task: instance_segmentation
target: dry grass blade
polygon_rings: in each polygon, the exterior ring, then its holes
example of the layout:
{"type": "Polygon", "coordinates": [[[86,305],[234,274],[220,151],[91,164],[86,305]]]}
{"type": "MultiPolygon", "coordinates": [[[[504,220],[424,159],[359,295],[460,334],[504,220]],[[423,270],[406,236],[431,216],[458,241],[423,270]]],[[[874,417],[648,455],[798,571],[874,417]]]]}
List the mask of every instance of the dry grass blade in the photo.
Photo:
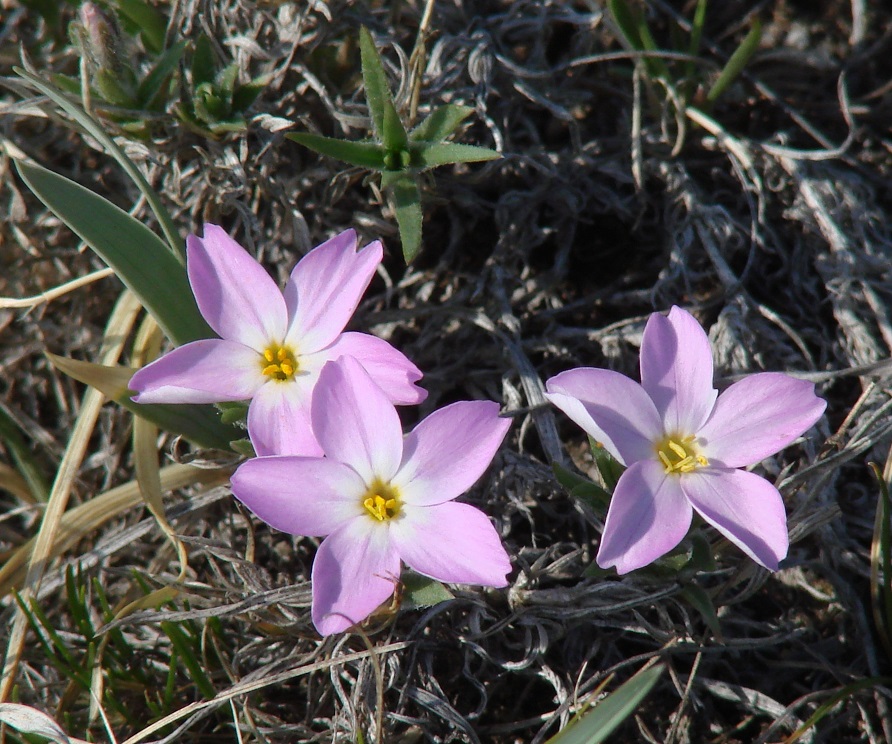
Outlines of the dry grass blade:
{"type": "Polygon", "coordinates": [[[114,271],[109,268],[104,268],[62,284],[47,291],[31,297],[17,298],[0,297],[0,309],[13,309],[32,308],[43,303],[48,303],[82,287],[87,286],[98,280],[114,275],[114,271]]]}
{"type": "MultiPolygon", "coordinates": [[[[53,552],[53,547],[75,478],[87,451],[89,439],[104,401],[102,394],[89,388],[84,395],[82,408],[67,445],[65,454],[58,470],[30,559],[22,595],[23,600],[27,603],[38,585],[53,552]]],[[[102,347],[99,356],[103,364],[116,364],[123,349],[124,343],[142,306],[131,292],[125,291],[121,295],[108,323],[102,347]]],[[[27,619],[22,612],[18,610],[8,640],[0,686],[0,702],[7,700],[15,682],[18,663],[24,642],[27,619]]]]}

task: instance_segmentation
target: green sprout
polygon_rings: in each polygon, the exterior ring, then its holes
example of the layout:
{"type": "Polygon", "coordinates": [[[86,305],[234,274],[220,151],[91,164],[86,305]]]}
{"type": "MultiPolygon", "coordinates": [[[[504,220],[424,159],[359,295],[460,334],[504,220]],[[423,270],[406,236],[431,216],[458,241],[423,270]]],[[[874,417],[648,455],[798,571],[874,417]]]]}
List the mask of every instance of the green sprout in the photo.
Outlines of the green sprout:
{"type": "Polygon", "coordinates": [[[381,174],[381,186],[388,198],[397,220],[406,263],[411,262],[421,250],[422,230],[422,216],[419,177],[422,172],[441,165],[485,161],[500,157],[499,153],[490,149],[445,141],[474,110],[468,107],[450,103],[436,108],[419,124],[409,132],[397,112],[384,70],[383,64],[368,28],[361,27],[359,41],[365,93],[376,139],[358,142],[344,140],[307,133],[290,133],[286,137],[316,152],[381,174]]]}
{"type": "Polygon", "coordinates": [[[270,80],[268,76],[260,76],[245,84],[239,84],[239,69],[237,64],[232,63],[224,67],[219,66],[210,39],[203,33],[196,42],[191,62],[191,88],[186,91],[185,100],[176,106],[176,112],[181,121],[195,131],[206,136],[217,137],[226,133],[243,131],[248,127],[244,114],[270,80]]]}

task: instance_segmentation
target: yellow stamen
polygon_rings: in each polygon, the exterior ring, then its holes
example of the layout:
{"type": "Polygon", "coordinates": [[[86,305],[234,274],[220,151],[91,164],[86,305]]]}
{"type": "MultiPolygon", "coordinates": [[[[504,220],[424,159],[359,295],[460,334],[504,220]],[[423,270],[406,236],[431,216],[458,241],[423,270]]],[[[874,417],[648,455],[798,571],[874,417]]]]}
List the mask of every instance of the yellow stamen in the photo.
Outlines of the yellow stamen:
{"type": "Polygon", "coordinates": [[[294,351],[290,348],[273,343],[263,351],[261,365],[262,374],[276,381],[287,381],[293,378],[299,369],[294,351]]]}
{"type": "Polygon", "coordinates": [[[388,484],[384,483],[377,478],[363,496],[362,504],[366,511],[371,517],[380,522],[385,522],[398,516],[401,510],[401,502],[398,491],[388,484]]]}
{"type": "Polygon", "coordinates": [[[692,435],[684,436],[671,435],[657,443],[655,447],[656,453],[664,467],[666,474],[674,474],[688,473],[709,464],[708,459],[698,452],[696,445],[696,437],[692,435]]]}

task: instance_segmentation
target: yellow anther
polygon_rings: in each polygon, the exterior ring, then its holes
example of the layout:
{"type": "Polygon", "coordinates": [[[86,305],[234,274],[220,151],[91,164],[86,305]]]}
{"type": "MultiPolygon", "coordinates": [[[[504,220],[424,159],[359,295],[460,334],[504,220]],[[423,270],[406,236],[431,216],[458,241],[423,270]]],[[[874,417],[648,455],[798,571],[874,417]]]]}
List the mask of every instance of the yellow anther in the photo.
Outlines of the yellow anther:
{"type": "Polygon", "coordinates": [[[398,492],[388,484],[384,483],[377,478],[363,496],[362,504],[368,514],[377,521],[383,522],[394,518],[400,513],[401,504],[398,492]]]}
{"type": "Polygon", "coordinates": [[[276,381],[286,381],[291,379],[299,369],[295,354],[291,348],[272,344],[263,351],[261,366],[262,374],[276,381]]]}
{"type": "Polygon", "coordinates": [[[695,434],[682,437],[678,436],[669,436],[657,443],[655,450],[667,474],[689,473],[700,467],[708,465],[708,459],[697,451],[695,434]]]}

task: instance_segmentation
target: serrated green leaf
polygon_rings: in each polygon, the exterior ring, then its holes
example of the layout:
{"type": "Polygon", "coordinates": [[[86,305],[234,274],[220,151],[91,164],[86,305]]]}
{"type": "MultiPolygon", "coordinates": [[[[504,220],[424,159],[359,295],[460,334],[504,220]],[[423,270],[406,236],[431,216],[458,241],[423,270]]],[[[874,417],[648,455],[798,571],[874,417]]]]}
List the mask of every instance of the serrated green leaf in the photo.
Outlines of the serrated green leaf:
{"type": "Polygon", "coordinates": [[[63,93],[36,76],[18,67],[12,69],[29,85],[44,94],[101,143],[106,150],[118,163],[132,180],[143,195],[158,220],[170,251],[181,264],[185,264],[185,248],[169,214],[156,193],[136,166],[96,120],[75,104],[63,93]]]}
{"type": "Polygon", "coordinates": [[[147,311],[151,313],[167,336],[177,345],[214,335],[200,314],[188,281],[185,268],[166,247],[163,241],[147,227],[126,212],[100,196],[72,181],[41,166],[18,160],[14,163],[20,176],[39,199],[109,265],[125,285],[135,293],[147,311]]]}
{"type": "Polygon", "coordinates": [[[349,164],[373,170],[384,170],[385,149],[379,144],[372,142],[351,142],[309,133],[287,133],[285,137],[318,153],[340,160],[349,164]]]}
{"type": "Polygon", "coordinates": [[[761,22],[757,16],[750,31],[729,59],[719,76],[708,92],[706,98],[711,105],[741,73],[749,60],[758,48],[761,40],[761,22]]]}
{"type": "Polygon", "coordinates": [[[721,630],[716,610],[711,598],[707,592],[700,586],[696,584],[687,584],[681,589],[681,594],[700,615],[709,628],[716,640],[721,641],[722,637],[721,630]]]}
{"type": "Polygon", "coordinates": [[[360,47],[362,72],[367,101],[375,132],[388,152],[396,152],[407,149],[408,137],[405,128],[396,111],[392,96],[380,56],[368,29],[364,25],[360,30],[360,47]]]}
{"type": "Polygon", "coordinates": [[[411,571],[405,571],[400,579],[404,587],[403,596],[403,605],[412,608],[427,608],[454,599],[454,594],[443,584],[436,580],[411,571]]]}
{"type": "Polygon", "coordinates": [[[223,424],[216,409],[210,405],[188,404],[138,404],[130,399],[135,393],[127,388],[136,369],[126,367],[110,367],[79,360],[75,360],[47,353],[51,362],[61,371],[72,378],[96,388],[107,397],[137,415],[148,420],[167,431],[181,435],[199,446],[227,450],[231,441],[239,438],[244,434],[237,428],[223,424]]]}
{"type": "Polygon", "coordinates": [[[413,179],[407,175],[391,184],[389,191],[394,211],[398,224],[404,258],[407,264],[414,260],[421,248],[422,224],[422,214],[419,188],[413,179]]]}
{"type": "Polygon", "coordinates": [[[475,110],[471,107],[454,104],[446,104],[435,109],[410,132],[409,137],[410,142],[439,142],[453,134],[460,124],[475,110]]]}
{"type": "Polygon", "coordinates": [[[147,49],[155,54],[160,54],[164,47],[164,43],[167,27],[167,19],[153,6],[143,0],[113,0],[114,4],[125,18],[129,20],[138,31],[147,49]]]}
{"type": "Polygon", "coordinates": [[[197,89],[201,84],[212,84],[215,80],[217,68],[217,63],[213,48],[209,38],[205,34],[201,34],[196,41],[191,64],[191,72],[193,89],[197,89]]]}
{"type": "Polygon", "coordinates": [[[548,740],[547,744],[601,744],[614,729],[636,710],[639,704],[654,686],[663,672],[663,666],[659,664],[640,671],[615,691],[594,705],[586,714],[572,722],[555,736],[548,740]]]}
{"type": "Polygon", "coordinates": [[[457,143],[442,143],[432,144],[419,142],[410,144],[411,161],[411,168],[422,170],[448,164],[488,161],[502,157],[498,152],[487,148],[457,143]]]}
{"type": "Polygon", "coordinates": [[[615,460],[602,444],[589,437],[589,444],[595,463],[608,491],[613,492],[620,477],[625,470],[625,467],[615,460]]]}
{"type": "Polygon", "coordinates": [[[139,100],[144,107],[151,110],[157,105],[157,100],[164,84],[175,70],[187,47],[187,43],[184,39],[167,50],[157,61],[149,73],[139,85],[137,93],[139,100]]]}

